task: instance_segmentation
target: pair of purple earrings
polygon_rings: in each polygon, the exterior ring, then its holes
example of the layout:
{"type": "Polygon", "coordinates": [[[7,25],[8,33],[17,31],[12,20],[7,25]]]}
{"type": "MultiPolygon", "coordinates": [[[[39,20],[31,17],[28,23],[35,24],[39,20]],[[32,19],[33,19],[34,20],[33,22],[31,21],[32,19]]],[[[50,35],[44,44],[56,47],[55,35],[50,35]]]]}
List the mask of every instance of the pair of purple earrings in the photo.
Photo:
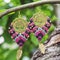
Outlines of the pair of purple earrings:
{"type": "Polygon", "coordinates": [[[27,28],[26,28],[25,32],[21,33],[21,34],[16,32],[14,29],[12,23],[9,28],[9,33],[11,36],[19,46],[23,46],[26,41],[29,37],[30,33],[33,32],[38,39],[40,41],[43,37],[48,31],[49,27],[50,29],[51,23],[51,22],[49,18],[48,17],[47,21],[44,26],[41,27],[41,28],[35,25],[32,18],[31,18],[27,28]]]}

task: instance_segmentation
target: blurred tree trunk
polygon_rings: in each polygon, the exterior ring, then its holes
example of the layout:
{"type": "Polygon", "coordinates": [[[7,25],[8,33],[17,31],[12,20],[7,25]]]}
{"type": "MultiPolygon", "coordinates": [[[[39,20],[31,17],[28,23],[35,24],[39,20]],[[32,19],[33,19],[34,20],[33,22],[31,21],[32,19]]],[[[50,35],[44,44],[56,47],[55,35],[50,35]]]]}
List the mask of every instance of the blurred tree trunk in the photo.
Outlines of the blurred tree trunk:
{"type": "Polygon", "coordinates": [[[35,51],[31,59],[32,60],[60,60],[60,4],[56,4],[52,6],[54,6],[55,13],[58,19],[56,23],[57,25],[57,27],[53,32],[48,39],[49,42],[45,44],[46,48],[46,53],[44,54],[41,53],[39,49],[39,48],[35,51]]]}
{"type": "Polygon", "coordinates": [[[57,17],[58,21],[57,19],[57,27],[60,26],[60,4],[55,4],[54,7],[55,13],[57,17]]]}

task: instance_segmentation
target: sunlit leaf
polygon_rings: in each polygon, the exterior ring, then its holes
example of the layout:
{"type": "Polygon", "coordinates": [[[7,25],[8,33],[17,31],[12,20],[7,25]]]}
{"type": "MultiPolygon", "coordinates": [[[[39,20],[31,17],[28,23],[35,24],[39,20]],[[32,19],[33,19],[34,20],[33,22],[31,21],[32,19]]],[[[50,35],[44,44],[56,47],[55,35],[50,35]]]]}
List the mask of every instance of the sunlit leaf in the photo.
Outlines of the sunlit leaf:
{"type": "Polygon", "coordinates": [[[16,52],[18,51],[14,50],[13,51],[12,50],[8,56],[7,56],[6,60],[16,60],[16,52]]]}
{"type": "Polygon", "coordinates": [[[31,34],[30,36],[31,38],[31,42],[32,40],[33,44],[38,45],[38,39],[33,35],[35,34],[31,34]]]}

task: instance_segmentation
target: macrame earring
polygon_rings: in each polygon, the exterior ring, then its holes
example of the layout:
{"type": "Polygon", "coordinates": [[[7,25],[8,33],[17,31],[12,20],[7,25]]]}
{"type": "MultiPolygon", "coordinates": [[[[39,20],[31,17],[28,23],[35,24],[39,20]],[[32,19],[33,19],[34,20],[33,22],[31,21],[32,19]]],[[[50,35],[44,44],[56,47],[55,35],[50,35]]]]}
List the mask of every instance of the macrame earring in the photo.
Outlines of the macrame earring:
{"type": "Polygon", "coordinates": [[[17,52],[17,60],[19,60],[21,58],[22,54],[22,48],[24,44],[29,37],[30,31],[27,27],[28,24],[27,21],[23,20],[25,19],[20,18],[16,18],[11,24],[9,28],[9,32],[11,36],[19,46],[19,50],[17,52]]]}
{"type": "Polygon", "coordinates": [[[41,43],[41,40],[42,40],[43,36],[45,36],[45,34],[48,32],[48,30],[50,27],[51,26],[51,22],[50,19],[47,16],[43,14],[43,12],[39,12],[33,15],[32,18],[30,20],[32,23],[34,23],[32,24],[33,27],[32,30],[37,38],[39,42],[39,48],[41,52],[42,53],[44,54],[45,53],[45,46],[43,45],[43,43],[41,43]],[[33,24],[35,24],[33,25],[33,24]]]}

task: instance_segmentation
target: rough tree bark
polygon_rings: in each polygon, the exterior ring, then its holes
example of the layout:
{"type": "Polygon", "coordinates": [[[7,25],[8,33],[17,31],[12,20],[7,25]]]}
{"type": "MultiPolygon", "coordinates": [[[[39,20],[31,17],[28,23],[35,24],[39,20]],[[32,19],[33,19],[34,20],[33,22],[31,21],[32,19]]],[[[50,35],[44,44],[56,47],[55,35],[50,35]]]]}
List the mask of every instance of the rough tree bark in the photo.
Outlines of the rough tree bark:
{"type": "Polygon", "coordinates": [[[35,51],[31,59],[32,60],[60,60],[60,13],[59,15],[60,9],[60,5],[59,4],[55,4],[57,5],[53,5],[55,6],[55,10],[57,18],[58,18],[57,23],[57,28],[56,28],[48,39],[48,41],[46,45],[45,43],[46,49],[46,53],[44,54],[43,55],[38,48],[37,51],[35,51]]]}

